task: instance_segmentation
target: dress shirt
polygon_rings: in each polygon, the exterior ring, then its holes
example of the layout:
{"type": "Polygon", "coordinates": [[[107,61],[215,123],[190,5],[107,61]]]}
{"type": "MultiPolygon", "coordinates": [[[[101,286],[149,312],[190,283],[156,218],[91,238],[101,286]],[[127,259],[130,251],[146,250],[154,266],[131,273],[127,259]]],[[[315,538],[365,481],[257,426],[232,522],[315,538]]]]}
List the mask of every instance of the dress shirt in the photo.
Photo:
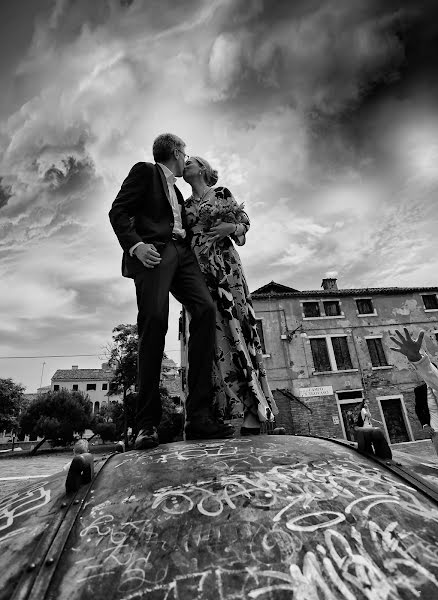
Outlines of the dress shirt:
{"type": "MultiPolygon", "coordinates": [[[[168,167],[161,163],[156,163],[163,172],[166,179],[170,201],[170,204],[172,209],[174,225],[173,226],[172,235],[182,238],[186,238],[186,232],[182,225],[181,210],[174,187],[177,180],[175,176],[168,167]]],[[[129,249],[129,254],[132,256],[135,249],[144,242],[138,242],[129,249]]]]}

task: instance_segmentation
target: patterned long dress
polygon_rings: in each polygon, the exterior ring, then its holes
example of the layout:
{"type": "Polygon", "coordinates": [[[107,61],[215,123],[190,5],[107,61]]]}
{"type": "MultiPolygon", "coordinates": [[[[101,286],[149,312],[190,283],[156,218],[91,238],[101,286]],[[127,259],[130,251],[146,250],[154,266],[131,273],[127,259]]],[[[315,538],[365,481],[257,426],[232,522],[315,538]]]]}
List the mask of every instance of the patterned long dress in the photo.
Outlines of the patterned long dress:
{"type": "Polygon", "coordinates": [[[216,306],[216,345],[213,369],[213,384],[216,407],[222,414],[230,411],[225,408],[232,406],[237,402],[241,402],[245,410],[257,415],[260,421],[273,420],[278,411],[267,381],[254,310],[239,256],[230,237],[241,247],[245,242],[245,237],[250,225],[248,217],[243,211],[236,211],[239,216],[236,234],[213,244],[205,233],[208,229],[202,216],[222,205],[239,207],[228,189],[223,187],[211,188],[200,203],[191,197],[185,201],[188,228],[191,236],[191,244],[208,287],[216,306]]]}

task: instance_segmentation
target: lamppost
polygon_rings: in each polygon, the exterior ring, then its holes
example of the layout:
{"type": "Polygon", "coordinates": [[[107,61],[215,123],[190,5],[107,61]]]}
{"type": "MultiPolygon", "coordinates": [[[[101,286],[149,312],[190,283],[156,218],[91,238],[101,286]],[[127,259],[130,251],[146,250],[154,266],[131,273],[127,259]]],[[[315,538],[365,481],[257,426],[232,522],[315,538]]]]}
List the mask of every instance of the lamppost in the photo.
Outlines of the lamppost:
{"type": "Polygon", "coordinates": [[[45,361],[42,364],[41,378],[40,381],[40,389],[42,386],[43,375],[44,369],[44,365],[46,364],[45,361]]]}

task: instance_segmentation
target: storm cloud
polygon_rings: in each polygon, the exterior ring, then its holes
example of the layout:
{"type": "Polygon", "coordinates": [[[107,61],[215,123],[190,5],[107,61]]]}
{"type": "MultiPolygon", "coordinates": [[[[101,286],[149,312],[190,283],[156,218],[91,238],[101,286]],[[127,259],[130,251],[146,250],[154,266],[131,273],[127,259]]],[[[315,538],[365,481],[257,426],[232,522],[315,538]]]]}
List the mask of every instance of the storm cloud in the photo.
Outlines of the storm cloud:
{"type": "MultiPolygon", "coordinates": [[[[120,249],[107,219],[108,208],[133,163],[151,159],[151,141],[162,131],[174,131],[187,142],[187,152],[204,156],[220,171],[219,184],[229,187],[239,201],[244,202],[252,223],[246,245],[240,251],[251,290],[273,280],[298,289],[316,289],[325,271],[338,271],[340,287],[434,285],[435,269],[430,257],[436,254],[437,189],[436,160],[438,156],[438,81],[435,65],[438,43],[437,8],[431,0],[412,2],[349,0],[311,0],[292,2],[260,0],[186,0],[95,0],[46,0],[37,7],[20,0],[6,9],[17,30],[11,33],[3,20],[1,79],[8,82],[0,107],[0,275],[6,292],[0,296],[1,355],[79,353],[99,353],[117,322],[134,322],[136,314],[132,283],[120,278],[120,249]]],[[[39,382],[38,368],[3,362],[6,371],[34,389],[39,382]]],[[[170,356],[178,361],[177,322],[179,307],[173,302],[167,346],[170,356]]],[[[179,185],[187,197],[187,184],[179,185]]]]}

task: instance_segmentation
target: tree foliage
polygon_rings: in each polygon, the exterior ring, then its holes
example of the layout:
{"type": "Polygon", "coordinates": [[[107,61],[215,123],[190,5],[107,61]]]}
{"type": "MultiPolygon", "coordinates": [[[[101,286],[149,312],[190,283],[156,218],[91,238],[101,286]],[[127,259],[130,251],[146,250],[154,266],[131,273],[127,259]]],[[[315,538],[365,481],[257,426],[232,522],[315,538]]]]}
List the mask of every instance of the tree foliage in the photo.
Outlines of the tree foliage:
{"type": "MultiPolygon", "coordinates": [[[[137,325],[133,324],[120,324],[112,330],[112,342],[107,346],[106,351],[108,364],[113,369],[114,374],[109,384],[109,390],[108,395],[121,395],[123,400],[122,411],[117,414],[117,408],[114,413],[113,420],[118,434],[123,423],[122,429],[126,445],[128,443],[127,434],[128,427],[136,428],[135,415],[135,410],[137,395],[134,390],[137,379],[138,333],[137,325]]],[[[176,421],[180,417],[171,417],[176,421]]],[[[163,359],[168,357],[163,353],[163,359]]],[[[163,415],[163,420],[165,417],[165,409],[163,415]]]]}
{"type": "Polygon", "coordinates": [[[103,443],[110,441],[110,442],[114,441],[118,438],[115,423],[106,421],[102,421],[97,423],[93,430],[97,434],[99,435],[103,443]]]}
{"type": "Polygon", "coordinates": [[[24,409],[25,401],[23,394],[25,388],[19,384],[14,383],[11,378],[4,379],[0,377],[0,431],[17,431],[20,412],[24,409]]]}
{"type": "Polygon", "coordinates": [[[126,444],[128,444],[127,432],[128,424],[128,407],[127,398],[131,390],[135,385],[137,378],[138,333],[137,325],[127,324],[120,324],[112,330],[112,341],[106,348],[109,366],[113,369],[113,376],[109,384],[109,390],[108,395],[121,395],[123,403],[123,436],[126,444]]]}
{"type": "Polygon", "coordinates": [[[137,376],[138,333],[136,325],[128,324],[120,324],[113,329],[112,336],[112,341],[107,348],[108,360],[109,366],[113,369],[114,373],[109,386],[109,395],[121,394],[125,396],[130,388],[135,385],[137,376]]]}
{"type": "Polygon", "coordinates": [[[92,404],[87,395],[79,391],[73,391],[65,389],[57,391],[50,391],[41,395],[29,405],[20,418],[20,427],[23,433],[32,434],[43,437],[61,445],[66,445],[72,441],[75,433],[81,434],[92,424],[92,404]]]}

